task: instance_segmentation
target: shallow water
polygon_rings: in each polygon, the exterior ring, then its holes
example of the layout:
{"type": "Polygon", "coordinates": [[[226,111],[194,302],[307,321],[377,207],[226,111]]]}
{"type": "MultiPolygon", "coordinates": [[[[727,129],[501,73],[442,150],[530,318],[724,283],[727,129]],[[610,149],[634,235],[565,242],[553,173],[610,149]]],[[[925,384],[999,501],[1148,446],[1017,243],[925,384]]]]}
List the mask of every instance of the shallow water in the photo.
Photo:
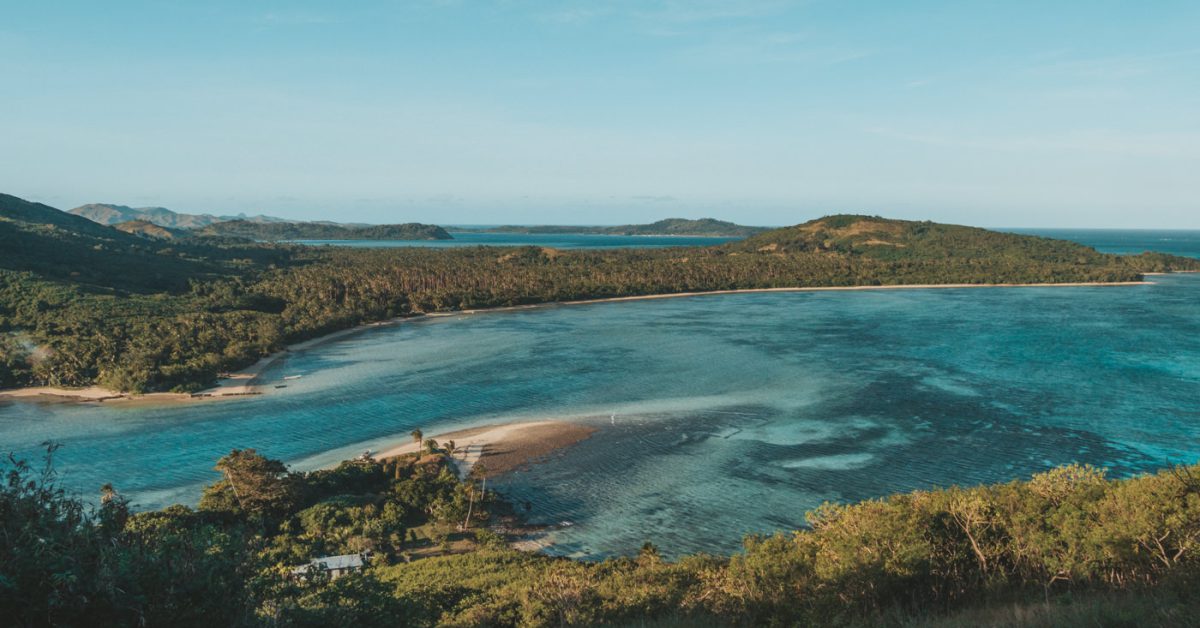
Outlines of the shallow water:
{"type": "Polygon", "coordinates": [[[562,417],[593,423],[602,429],[569,453],[504,479],[499,486],[519,501],[530,500],[534,521],[574,523],[556,533],[556,552],[591,557],[633,552],[648,539],[668,553],[735,550],[742,534],[801,526],[805,512],[825,500],[854,500],[917,488],[1007,480],[1073,461],[1109,466],[1120,476],[1200,457],[1200,275],[1171,275],[1137,287],[962,289],[747,294],[585,305],[425,319],[369,330],[295,354],[268,369],[265,379],[288,387],[258,398],[155,407],[0,402],[0,448],[35,457],[42,440],[62,442],[57,461],[67,483],[89,497],[102,482],[112,482],[144,507],[197,500],[200,484],[214,480],[213,461],[234,447],[250,447],[308,469],[407,439],[414,426],[431,433],[475,423],[536,417],[562,417]]]}

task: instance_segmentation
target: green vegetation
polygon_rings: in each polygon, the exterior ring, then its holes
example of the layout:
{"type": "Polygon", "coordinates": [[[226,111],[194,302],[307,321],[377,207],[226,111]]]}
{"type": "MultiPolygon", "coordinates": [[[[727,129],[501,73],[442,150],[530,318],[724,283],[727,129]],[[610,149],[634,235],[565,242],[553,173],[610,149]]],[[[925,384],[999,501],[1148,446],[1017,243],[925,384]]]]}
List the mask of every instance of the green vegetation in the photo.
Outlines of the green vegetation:
{"type": "Polygon", "coordinates": [[[1200,606],[1195,590],[1200,565],[1200,467],[1180,467],[1141,477],[1112,481],[1099,469],[1071,465],[1007,484],[917,492],[849,505],[826,505],[809,514],[809,529],[745,539],[744,551],[730,557],[695,555],[667,561],[651,543],[636,556],[583,562],[515,551],[496,529],[512,524],[504,503],[483,491],[475,478],[461,482],[450,473],[445,453],[415,454],[384,462],[357,460],[330,470],[296,474],[251,450],[233,451],[216,464],[222,478],[206,489],[197,509],[179,506],[137,514],[113,487],[104,487],[95,510],[63,492],[49,463],[39,470],[21,462],[9,462],[0,494],[0,611],[9,625],[447,626],[1002,625],[1180,625],[1193,621],[1200,606]],[[366,570],[333,580],[318,570],[292,573],[315,557],[370,552],[366,570]]]}
{"type": "Polygon", "coordinates": [[[0,196],[0,367],[0,386],[42,385],[83,386],[96,383],[119,391],[196,390],[212,384],[220,373],[245,366],[291,343],[369,322],[425,313],[621,296],[751,288],[968,283],[1036,283],[1139,280],[1143,272],[1200,269],[1200,260],[1156,254],[1126,257],[1100,254],[1085,246],[1067,242],[960,227],[849,216],[833,217],[715,247],[563,251],[539,248],[361,249],[250,243],[239,239],[214,236],[160,241],[133,235],[11,196],[0,196]],[[885,231],[891,245],[874,243],[885,231]]]}
{"type": "Polygon", "coordinates": [[[768,228],[745,226],[709,218],[696,219],[669,218],[648,224],[609,226],[581,226],[559,225],[526,226],[510,225],[474,230],[470,229],[461,229],[461,231],[475,231],[491,233],[564,234],[636,235],[722,236],[745,237],[768,231],[768,228]]]}
{"type": "Polygon", "coordinates": [[[115,229],[122,232],[149,238],[166,240],[186,237],[191,234],[184,230],[161,226],[146,220],[139,219],[120,223],[112,225],[115,229]]]}
{"type": "Polygon", "coordinates": [[[454,238],[439,226],[416,223],[356,226],[327,223],[293,222],[258,222],[243,220],[232,220],[212,224],[197,231],[203,235],[231,236],[264,241],[293,240],[445,240],[454,238]]]}

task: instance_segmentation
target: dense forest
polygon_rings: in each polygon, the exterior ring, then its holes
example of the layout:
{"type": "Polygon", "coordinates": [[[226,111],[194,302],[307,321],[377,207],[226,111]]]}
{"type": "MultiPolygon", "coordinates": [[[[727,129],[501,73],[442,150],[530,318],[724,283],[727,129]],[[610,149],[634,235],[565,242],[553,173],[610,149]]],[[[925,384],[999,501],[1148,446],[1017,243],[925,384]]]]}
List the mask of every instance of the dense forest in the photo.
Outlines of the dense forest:
{"type": "Polygon", "coordinates": [[[290,343],[367,322],[425,313],[607,297],[749,288],[968,283],[1041,283],[1139,280],[1144,272],[1200,269],[1200,260],[1155,254],[1115,257],[1069,242],[962,227],[857,216],[829,217],[721,246],[569,251],[530,247],[471,247],[435,250],[420,248],[360,249],[255,243],[236,238],[208,236],[162,241],[129,234],[38,204],[0,194],[0,388],[27,385],[82,386],[96,383],[119,391],[196,390],[212,384],[220,373],[244,366],[290,343]]]}
{"type": "Polygon", "coordinates": [[[744,549],[731,557],[696,555],[669,562],[648,542],[638,556],[587,563],[514,550],[509,545],[520,533],[504,500],[485,490],[479,465],[461,482],[448,468],[453,444],[429,440],[422,452],[384,461],[356,460],[332,469],[299,474],[252,450],[236,450],[216,462],[221,479],[205,489],[196,509],[178,505],[160,511],[136,512],[114,487],[103,486],[96,509],[63,492],[48,456],[44,466],[14,460],[0,467],[0,616],[11,626],[576,626],[1019,625],[1032,626],[1191,626],[1200,614],[1195,588],[1200,571],[1200,467],[1180,467],[1141,477],[1112,481],[1099,469],[1070,465],[1007,484],[915,492],[849,505],[827,504],[808,514],[807,529],[745,538],[744,549]],[[368,553],[367,569],[335,579],[307,564],[316,557],[368,553]]]}
{"type": "Polygon", "coordinates": [[[259,222],[244,220],[232,220],[214,223],[198,230],[201,235],[233,236],[265,241],[292,240],[442,240],[453,239],[451,235],[439,226],[416,223],[356,226],[317,222],[259,222]]]}
{"type": "Polygon", "coordinates": [[[494,233],[562,234],[636,235],[722,236],[745,237],[768,231],[768,228],[745,226],[709,218],[697,219],[670,218],[647,224],[635,224],[612,226],[548,225],[533,226],[509,225],[479,229],[459,229],[463,231],[476,231],[494,233]]]}

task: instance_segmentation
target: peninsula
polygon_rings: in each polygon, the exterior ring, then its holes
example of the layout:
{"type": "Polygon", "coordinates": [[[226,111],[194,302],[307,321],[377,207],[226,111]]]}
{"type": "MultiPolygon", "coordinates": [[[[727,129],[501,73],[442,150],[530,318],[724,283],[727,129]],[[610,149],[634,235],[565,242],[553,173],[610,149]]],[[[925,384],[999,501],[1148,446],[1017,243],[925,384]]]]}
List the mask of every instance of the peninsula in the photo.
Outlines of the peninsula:
{"type": "Polygon", "coordinates": [[[139,393],[155,391],[195,392],[215,385],[219,375],[239,370],[292,344],[368,323],[423,314],[587,300],[737,290],[947,285],[1125,283],[1142,281],[1144,273],[1200,269],[1200,260],[1150,253],[1134,256],[1107,255],[1076,243],[959,226],[848,215],[830,216],[718,246],[569,251],[532,247],[509,247],[353,249],[262,243],[214,235],[168,240],[145,238],[13,196],[0,195],[0,326],[0,388],[34,387],[81,388],[97,385],[110,391],[139,393]]]}

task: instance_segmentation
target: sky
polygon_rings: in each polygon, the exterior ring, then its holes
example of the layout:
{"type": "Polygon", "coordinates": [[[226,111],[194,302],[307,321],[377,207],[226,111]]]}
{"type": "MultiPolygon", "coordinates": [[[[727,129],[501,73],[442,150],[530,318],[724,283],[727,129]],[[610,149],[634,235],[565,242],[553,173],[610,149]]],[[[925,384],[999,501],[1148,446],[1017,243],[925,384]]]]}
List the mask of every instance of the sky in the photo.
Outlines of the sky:
{"type": "Polygon", "coordinates": [[[165,207],[190,213],[265,213],[293,218],[373,222],[615,224],[675,217],[715,217],[747,224],[784,225],[845,211],[996,227],[1200,228],[1200,1],[923,1],[655,0],[623,1],[449,0],[80,2],[0,0],[0,191],[65,209],[89,202],[165,207]]]}

